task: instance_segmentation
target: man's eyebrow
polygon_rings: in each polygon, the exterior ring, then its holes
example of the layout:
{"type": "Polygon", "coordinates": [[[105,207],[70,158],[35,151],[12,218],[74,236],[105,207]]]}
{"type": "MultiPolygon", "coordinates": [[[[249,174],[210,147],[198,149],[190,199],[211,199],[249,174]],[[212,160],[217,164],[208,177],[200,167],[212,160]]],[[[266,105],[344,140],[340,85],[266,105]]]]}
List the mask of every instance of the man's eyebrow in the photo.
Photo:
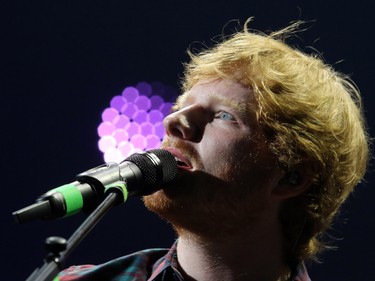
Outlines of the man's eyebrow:
{"type": "Polygon", "coordinates": [[[217,94],[213,94],[213,98],[217,100],[222,104],[230,107],[233,108],[245,117],[248,116],[248,115],[250,108],[248,103],[246,102],[240,102],[231,98],[223,96],[217,94]]]}
{"type": "MultiPolygon", "coordinates": [[[[240,102],[228,97],[223,96],[216,93],[210,93],[210,94],[214,100],[221,104],[234,108],[238,112],[241,117],[245,118],[249,117],[249,113],[254,110],[253,106],[250,104],[246,102],[240,102]]],[[[184,102],[188,99],[188,93],[190,92],[186,92],[178,97],[176,101],[171,110],[171,112],[178,111],[181,107],[184,102]]]]}

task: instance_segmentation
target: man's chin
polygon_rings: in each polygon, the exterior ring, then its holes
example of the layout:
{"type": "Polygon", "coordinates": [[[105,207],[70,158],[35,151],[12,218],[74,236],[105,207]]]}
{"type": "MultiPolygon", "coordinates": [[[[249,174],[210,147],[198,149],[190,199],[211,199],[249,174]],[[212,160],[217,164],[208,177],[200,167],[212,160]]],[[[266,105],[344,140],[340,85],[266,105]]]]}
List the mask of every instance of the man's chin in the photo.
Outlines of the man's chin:
{"type": "Polygon", "coordinates": [[[193,202],[198,203],[202,201],[207,202],[207,197],[211,197],[214,191],[216,193],[218,189],[222,189],[227,187],[226,183],[216,177],[201,171],[197,171],[191,172],[182,170],[172,182],[165,184],[162,189],[150,195],[144,196],[143,199],[147,208],[157,213],[174,212],[172,213],[187,211],[192,207],[193,202]]]}
{"type": "Polygon", "coordinates": [[[175,216],[179,216],[180,211],[177,209],[179,209],[176,203],[176,200],[171,199],[164,190],[160,190],[150,195],[148,195],[143,197],[143,201],[146,208],[150,211],[155,213],[163,219],[164,219],[172,223],[176,220],[175,216]]]}
{"type": "Polygon", "coordinates": [[[146,207],[152,211],[158,213],[157,210],[161,210],[168,209],[173,205],[177,204],[177,200],[178,201],[182,200],[187,197],[186,191],[183,189],[187,188],[181,184],[183,181],[180,184],[179,180],[174,180],[173,182],[169,183],[163,185],[163,188],[154,193],[143,197],[144,202],[146,207]]]}
{"type": "Polygon", "coordinates": [[[144,203],[147,209],[155,213],[164,219],[172,223],[185,219],[187,215],[185,212],[189,212],[188,207],[193,202],[197,199],[195,191],[194,177],[190,172],[183,171],[171,182],[163,185],[162,189],[152,194],[143,197],[144,203]]]}

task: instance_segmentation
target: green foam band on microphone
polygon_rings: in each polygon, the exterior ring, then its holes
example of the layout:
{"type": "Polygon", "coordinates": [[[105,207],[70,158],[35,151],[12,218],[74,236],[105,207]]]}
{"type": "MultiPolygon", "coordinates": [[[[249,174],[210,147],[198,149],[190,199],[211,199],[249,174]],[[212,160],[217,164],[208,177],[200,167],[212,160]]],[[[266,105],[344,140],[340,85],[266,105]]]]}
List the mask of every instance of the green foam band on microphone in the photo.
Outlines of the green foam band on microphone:
{"type": "Polygon", "coordinates": [[[126,183],[123,181],[119,181],[112,184],[105,186],[105,193],[109,190],[113,188],[121,189],[123,196],[123,202],[127,202],[126,201],[128,197],[128,192],[126,187],[126,183]]]}
{"type": "Polygon", "coordinates": [[[67,184],[56,188],[52,191],[59,192],[64,196],[66,207],[66,215],[64,216],[69,216],[78,212],[82,209],[83,205],[83,198],[81,193],[78,189],[74,184],[67,184]]]}

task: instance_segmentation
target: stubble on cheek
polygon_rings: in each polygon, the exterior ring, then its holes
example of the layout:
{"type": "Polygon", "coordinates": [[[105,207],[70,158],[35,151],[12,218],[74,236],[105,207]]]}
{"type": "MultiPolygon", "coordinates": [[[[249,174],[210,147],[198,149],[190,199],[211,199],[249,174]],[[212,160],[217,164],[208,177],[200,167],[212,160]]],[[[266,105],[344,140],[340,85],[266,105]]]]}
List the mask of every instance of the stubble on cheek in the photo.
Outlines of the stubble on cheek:
{"type": "Polygon", "coordinates": [[[265,202],[264,193],[260,191],[265,180],[269,175],[270,169],[264,167],[270,164],[264,151],[255,144],[253,139],[247,138],[236,144],[237,149],[229,149],[223,146],[222,150],[204,154],[208,157],[215,155],[215,159],[203,159],[204,168],[196,152],[181,144],[166,143],[176,147],[192,158],[196,166],[201,165],[199,170],[192,173],[187,172],[163,189],[151,195],[144,197],[144,201],[147,208],[172,223],[179,232],[186,230],[197,233],[215,235],[218,229],[229,232],[236,229],[241,225],[248,223],[262,211],[265,202]]]}

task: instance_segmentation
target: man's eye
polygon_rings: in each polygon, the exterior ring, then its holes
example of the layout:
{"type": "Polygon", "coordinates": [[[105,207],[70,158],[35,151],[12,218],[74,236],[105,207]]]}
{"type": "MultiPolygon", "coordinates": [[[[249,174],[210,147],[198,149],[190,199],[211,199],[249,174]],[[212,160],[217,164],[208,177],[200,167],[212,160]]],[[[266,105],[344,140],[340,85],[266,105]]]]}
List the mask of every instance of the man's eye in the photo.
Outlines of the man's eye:
{"type": "Polygon", "coordinates": [[[216,118],[227,121],[236,121],[235,117],[231,114],[227,112],[223,111],[218,113],[215,115],[215,119],[216,118]]]}

